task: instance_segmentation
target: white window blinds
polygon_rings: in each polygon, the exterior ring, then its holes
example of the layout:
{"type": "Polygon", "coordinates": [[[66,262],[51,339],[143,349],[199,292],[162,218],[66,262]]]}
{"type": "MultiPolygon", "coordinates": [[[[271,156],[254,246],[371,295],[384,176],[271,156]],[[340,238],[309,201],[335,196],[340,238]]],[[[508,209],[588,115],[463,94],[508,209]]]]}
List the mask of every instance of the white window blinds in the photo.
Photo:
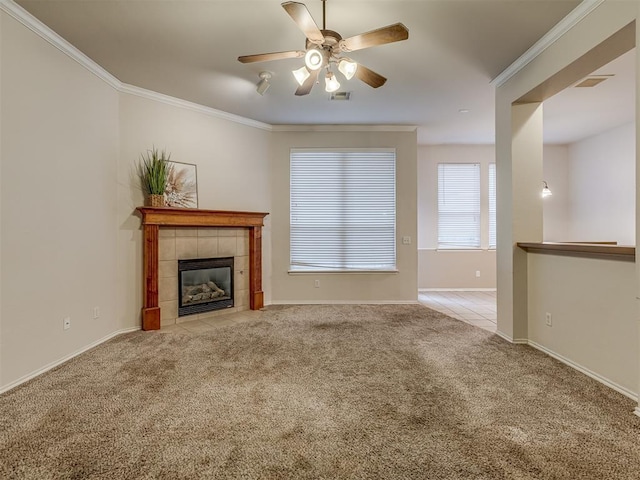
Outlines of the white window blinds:
{"type": "Polygon", "coordinates": [[[438,165],[438,248],[480,248],[480,164],[464,164],[442,163],[438,165]]]}
{"type": "Polygon", "coordinates": [[[290,161],[290,257],[292,271],[319,271],[396,270],[395,227],[396,223],[395,168],[395,150],[337,151],[291,149],[290,161]]]}
{"type": "Polygon", "coordinates": [[[489,163],[489,196],[488,200],[489,206],[489,248],[492,249],[496,248],[496,173],[496,163],[489,163]]]}

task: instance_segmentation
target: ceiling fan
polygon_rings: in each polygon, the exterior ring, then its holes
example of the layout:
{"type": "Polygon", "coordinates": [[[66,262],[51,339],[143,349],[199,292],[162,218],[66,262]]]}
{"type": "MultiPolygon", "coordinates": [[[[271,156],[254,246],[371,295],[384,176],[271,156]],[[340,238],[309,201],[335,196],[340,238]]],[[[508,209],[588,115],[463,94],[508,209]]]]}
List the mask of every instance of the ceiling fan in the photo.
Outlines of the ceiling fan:
{"type": "Polygon", "coordinates": [[[242,63],[249,63],[298,58],[304,58],[305,65],[292,72],[299,85],[294,95],[300,96],[309,94],[314,85],[318,80],[321,70],[326,69],[325,80],[325,91],[334,93],[341,87],[332,70],[335,66],[349,80],[354,76],[375,89],[385,84],[386,78],[345,56],[343,54],[371,47],[408,39],[408,30],[402,23],[398,23],[344,39],[337,32],[326,29],[326,15],[325,8],[326,0],[322,0],[323,4],[323,28],[319,29],[305,5],[299,2],[288,1],[281,4],[307,38],[304,50],[299,50],[242,56],[237,59],[242,63]]]}

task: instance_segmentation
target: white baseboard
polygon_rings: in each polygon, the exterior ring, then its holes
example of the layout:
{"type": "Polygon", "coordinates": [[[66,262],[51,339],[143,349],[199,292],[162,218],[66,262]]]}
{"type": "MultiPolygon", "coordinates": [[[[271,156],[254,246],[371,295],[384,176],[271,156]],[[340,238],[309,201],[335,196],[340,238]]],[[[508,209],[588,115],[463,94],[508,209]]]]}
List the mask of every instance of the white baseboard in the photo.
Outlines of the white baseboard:
{"type": "MultiPolygon", "coordinates": [[[[528,344],[532,347],[552,357],[590,377],[611,388],[637,402],[638,401],[638,397],[637,393],[631,391],[626,388],[579,364],[533,341],[528,340],[528,344]]],[[[636,407],[634,413],[638,414],[640,407],[636,407]]]]}
{"type": "Polygon", "coordinates": [[[498,330],[497,332],[496,330],[496,334],[507,341],[514,344],[527,344],[530,342],[526,339],[518,338],[515,339],[509,335],[506,334],[498,330]]]}
{"type": "Polygon", "coordinates": [[[53,362],[10,383],[0,388],[0,394],[4,393],[38,376],[56,367],[81,354],[119,335],[130,332],[140,330],[140,327],[129,327],[131,328],[122,329],[112,333],[98,340],[97,340],[75,352],[53,362]]]}
{"type": "MultiPolygon", "coordinates": [[[[637,402],[638,400],[638,394],[629,390],[626,388],[579,364],[551,350],[546,347],[528,339],[514,339],[503,332],[497,331],[496,334],[507,341],[514,344],[526,344],[558,360],[565,364],[616,391],[637,402]]],[[[634,410],[634,414],[640,416],[640,405],[634,410]]]]}
{"type": "Polygon", "coordinates": [[[407,304],[416,305],[420,303],[416,300],[394,301],[376,301],[368,300],[356,301],[348,300],[350,301],[332,300],[274,300],[269,304],[274,305],[373,305],[390,304],[388,305],[407,304]]]}
{"type": "Polygon", "coordinates": [[[497,335],[510,343],[516,343],[513,341],[513,337],[510,336],[498,330],[496,331],[496,335],[497,335]]]}
{"type": "Polygon", "coordinates": [[[465,292],[494,292],[498,289],[494,288],[419,288],[417,292],[458,292],[456,291],[465,292]]]}

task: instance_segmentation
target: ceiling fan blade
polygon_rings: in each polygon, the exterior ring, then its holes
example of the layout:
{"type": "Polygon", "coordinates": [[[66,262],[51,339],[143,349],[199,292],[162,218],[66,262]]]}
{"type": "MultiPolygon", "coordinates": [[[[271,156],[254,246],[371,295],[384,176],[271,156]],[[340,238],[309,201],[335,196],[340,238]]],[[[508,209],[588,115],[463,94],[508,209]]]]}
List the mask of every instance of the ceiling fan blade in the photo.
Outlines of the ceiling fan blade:
{"type": "Polygon", "coordinates": [[[310,75],[300,87],[296,90],[295,95],[297,96],[301,96],[309,94],[314,85],[318,79],[319,74],[319,70],[314,70],[316,71],[312,71],[310,75]]]}
{"type": "Polygon", "coordinates": [[[282,6],[296,23],[310,42],[319,45],[324,44],[324,36],[313,19],[306,6],[302,3],[289,1],[282,3],[282,6]]]}
{"type": "Polygon", "coordinates": [[[355,76],[362,81],[367,84],[374,88],[378,88],[385,84],[387,80],[386,78],[371,70],[364,66],[359,64],[355,73],[355,76]]]}
{"type": "Polygon", "coordinates": [[[384,44],[391,43],[408,39],[409,33],[407,28],[401,23],[398,23],[355,36],[340,41],[340,48],[342,51],[349,52],[384,44]]]}
{"type": "Polygon", "coordinates": [[[242,56],[238,57],[238,61],[242,63],[249,63],[269,61],[284,59],[301,58],[305,55],[305,51],[288,51],[284,52],[280,52],[268,53],[252,55],[242,56]]]}

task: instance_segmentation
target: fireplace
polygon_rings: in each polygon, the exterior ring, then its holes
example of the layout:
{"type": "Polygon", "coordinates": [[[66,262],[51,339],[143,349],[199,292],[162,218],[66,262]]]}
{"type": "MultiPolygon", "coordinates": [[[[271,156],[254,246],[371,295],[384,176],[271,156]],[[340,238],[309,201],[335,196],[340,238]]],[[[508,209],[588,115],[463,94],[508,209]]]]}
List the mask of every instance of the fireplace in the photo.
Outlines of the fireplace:
{"type": "Polygon", "coordinates": [[[178,292],[179,300],[178,317],[233,307],[234,303],[233,285],[234,261],[233,256],[223,258],[213,258],[182,260],[178,260],[178,292]]]}

